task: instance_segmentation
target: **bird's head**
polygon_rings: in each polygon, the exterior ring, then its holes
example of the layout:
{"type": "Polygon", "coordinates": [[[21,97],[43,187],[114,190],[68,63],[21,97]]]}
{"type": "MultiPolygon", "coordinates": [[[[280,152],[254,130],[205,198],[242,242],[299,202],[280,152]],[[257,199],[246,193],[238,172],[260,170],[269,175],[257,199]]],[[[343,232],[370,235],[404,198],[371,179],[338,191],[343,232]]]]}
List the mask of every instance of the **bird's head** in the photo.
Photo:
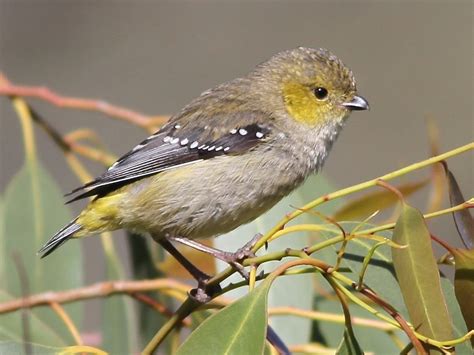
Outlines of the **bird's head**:
{"type": "Polygon", "coordinates": [[[258,80],[260,87],[265,86],[263,92],[274,93],[266,98],[270,106],[282,108],[292,119],[311,127],[321,126],[332,121],[341,122],[354,110],[367,110],[369,106],[367,101],[357,93],[355,80],[351,70],[344,65],[336,56],[324,49],[315,49],[301,47],[279,53],[256,68],[253,74],[258,80]]]}

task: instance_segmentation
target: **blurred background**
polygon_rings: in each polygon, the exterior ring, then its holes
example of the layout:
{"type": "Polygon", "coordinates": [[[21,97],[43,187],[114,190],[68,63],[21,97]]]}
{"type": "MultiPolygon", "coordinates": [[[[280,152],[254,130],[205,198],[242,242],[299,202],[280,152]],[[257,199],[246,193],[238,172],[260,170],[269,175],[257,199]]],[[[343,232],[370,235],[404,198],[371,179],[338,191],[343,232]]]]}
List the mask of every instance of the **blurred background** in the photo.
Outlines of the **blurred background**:
{"type": "MultiPolygon", "coordinates": [[[[300,46],[329,48],[354,71],[360,93],[370,101],[370,112],[354,113],[327,161],[324,173],[335,187],[345,187],[377,176],[429,156],[426,119],[431,117],[439,127],[441,152],[474,141],[473,96],[473,1],[165,1],[0,1],[0,68],[13,83],[46,86],[64,95],[101,99],[148,114],[172,114],[205,89],[244,74],[279,51],[300,46]]],[[[59,109],[46,103],[30,100],[36,109],[55,127],[63,133],[82,127],[94,128],[112,152],[118,155],[127,151],[146,136],[146,132],[96,113],[59,109]]],[[[1,158],[0,190],[2,192],[24,161],[20,127],[9,102],[0,97],[0,145],[1,158]]],[[[39,157],[65,193],[80,183],[64,163],[62,152],[38,129],[39,157]]],[[[474,195],[474,154],[465,154],[448,161],[467,199],[474,195]]],[[[103,280],[103,269],[98,238],[83,240],[86,261],[85,283],[103,280]]],[[[438,235],[459,245],[450,215],[429,223],[438,235]]],[[[97,165],[88,165],[96,175],[104,169],[97,165]]],[[[126,255],[123,238],[118,237],[122,255],[126,255]]],[[[418,176],[426,176],[430,171],[422,171],[418,176]]],[[[89,319],[94,319],[94,311],[89,311],[89,319]]],[[[73,205],[74,212],[80,211],[78,205],[73,205]]],[[[308,196],[308,201],[318,196],[308,196]]]]}

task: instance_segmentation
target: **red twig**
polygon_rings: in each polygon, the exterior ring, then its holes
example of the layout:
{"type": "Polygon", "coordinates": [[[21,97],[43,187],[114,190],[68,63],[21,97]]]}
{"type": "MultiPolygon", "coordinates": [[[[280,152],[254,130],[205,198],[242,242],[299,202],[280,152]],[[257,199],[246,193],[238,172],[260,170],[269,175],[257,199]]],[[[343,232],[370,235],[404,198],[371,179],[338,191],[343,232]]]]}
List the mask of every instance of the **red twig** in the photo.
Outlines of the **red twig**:
{"type": "Polygon", "coordinates": [[[153,130],[167,121],[168,116],[149,116],[136,112],[127,109],[122,107],[112,105],[104,101],[100,100],[62,96],[45,87],[21,86],[15,85],[10,82],[3,73],[0,72],[0,95],[9,96],[31,97],[48,102],[58,107],[101,112],[113,118],[119,119],[149,130],[153,130]]]}
{"type": "Polygon", "coordinates": [[[157,279],[136,281],[124,281],[126,280],[103,282],[80,288],[57,292],[49,292],[41,293],[1,303],[0,304],[0,314],[12,312],[19,309],[28,308],[44,305],[49,305],[52,301],[61,304],[68,303],[76,301],[102,297],[107,297],[114,294],[127,294],[139,292],[155,291],[161,289],[178,289],[185,293],[191,288],[187,285],[172,279],[162,278],[157,279]]]}
{"type": "MultiPolygon", "coordinates": [[[[130,292],[129,295],[139,301],[149,306],[154,309],[161,314],[167,317],[171,317],[174,313],[165,306],[157,301],[151,297],[145,294],[137,292],[130,292]]],[[[183,325],[187,327],[191,326],[191,324],[190,320],[186,318],[182,320],[183,325]]]]}

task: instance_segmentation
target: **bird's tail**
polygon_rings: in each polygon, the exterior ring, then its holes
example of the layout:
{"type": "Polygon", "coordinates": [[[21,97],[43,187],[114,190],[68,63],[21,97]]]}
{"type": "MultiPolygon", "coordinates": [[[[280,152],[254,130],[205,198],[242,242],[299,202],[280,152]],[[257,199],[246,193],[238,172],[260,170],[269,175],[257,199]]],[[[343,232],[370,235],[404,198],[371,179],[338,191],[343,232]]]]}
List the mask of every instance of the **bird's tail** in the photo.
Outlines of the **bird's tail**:
{"type": "Polygon", "coordinates": [[[75,222],[77,222],[77,218],[64,227],[53,236],[38,252],[39,256],[40,254],[42,259],[47,256],[64,243],[72,237],[78,231],[83,227],[79,224],[75,222]]]}

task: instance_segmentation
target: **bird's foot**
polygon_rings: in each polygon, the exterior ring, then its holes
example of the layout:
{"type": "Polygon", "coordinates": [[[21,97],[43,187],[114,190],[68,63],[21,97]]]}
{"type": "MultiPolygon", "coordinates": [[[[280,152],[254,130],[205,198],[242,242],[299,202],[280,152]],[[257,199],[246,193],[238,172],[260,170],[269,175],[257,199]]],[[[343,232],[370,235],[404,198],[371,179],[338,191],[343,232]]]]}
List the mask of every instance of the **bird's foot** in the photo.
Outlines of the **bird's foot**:
{"type": "Polygon", "coordinates": [[[258,232],[253,238],[242,247],[235,252],[222,252],[219,258],[226,262],[236,270],[248,281],[249,279],[249,273],[242,264],[242,261],[250,257],[255,257],[255,253],[251,250],[257,242],[263,235],[258,232]]]}

